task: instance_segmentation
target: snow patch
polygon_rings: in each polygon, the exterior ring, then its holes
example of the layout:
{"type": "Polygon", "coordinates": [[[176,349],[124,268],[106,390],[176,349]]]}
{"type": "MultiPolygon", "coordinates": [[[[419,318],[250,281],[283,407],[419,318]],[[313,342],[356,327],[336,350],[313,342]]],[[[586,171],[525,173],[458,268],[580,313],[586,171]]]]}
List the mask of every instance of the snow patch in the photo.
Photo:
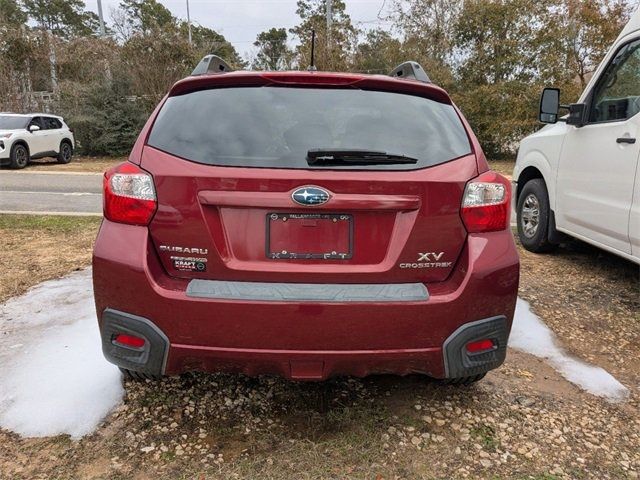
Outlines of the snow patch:
{"type": "Polygon", "coordinates": [[[628,389],[601,367],[593,366],[571,357],[557,344],[553,333],[538,316],[531,312],[528,302],[518,298],[515,315],[509,342],[509,346],[545,359],[565,378],[591,394],[603,397],[610,401],[620,401],[628,396],[628,389]]]}
{"type": "Polygon", "coordinates": [[[90,268],[56,280],[44,282],[23,295],[0,305],[0,405],[0,426],[24,436],[36,437],[67,434],[76,439],[91,433],[113,408],[121,402],[124,393],[119,370],[103,358],[96,319],[90,268]]]}

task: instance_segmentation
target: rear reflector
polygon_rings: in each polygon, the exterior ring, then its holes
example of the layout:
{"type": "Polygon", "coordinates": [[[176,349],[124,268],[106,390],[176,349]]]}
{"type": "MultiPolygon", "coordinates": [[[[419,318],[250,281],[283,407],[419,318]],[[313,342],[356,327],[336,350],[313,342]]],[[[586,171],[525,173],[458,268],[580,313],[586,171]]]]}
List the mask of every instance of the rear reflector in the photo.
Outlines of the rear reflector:
{"type": "Polygon", "coordinates": [[[114,337],[113,342],[125,346],[135,348],[142,348],[145,344],[145,339],[131,335],[125,334],[119,334],[114,337]]]}
{"type": "Polygon", "coordinates": [[[130,162],[125,162],[107,171],[104,177],[104,215],[108,220],[116,222],[137,225],[147,225],[153,216],[157,206],[155,190],[151,175],[130,162]]]}
{"type": "Polygon", "coordinates": [[[466,345],[466,349],[468,353],[477,353],[494,349],[495,347],[493,340],[489,339],[485,339],[477,341],[471,342],[466,345]]]}
{"type": "Polygon", "coordinates": [[[510,215],[510,184],[506,178],[489,170],[467,184],[464,195],[461,208],[461,215],[466,228],[469,233],[475,233],[505,230],[509,227],[510,215]]]}

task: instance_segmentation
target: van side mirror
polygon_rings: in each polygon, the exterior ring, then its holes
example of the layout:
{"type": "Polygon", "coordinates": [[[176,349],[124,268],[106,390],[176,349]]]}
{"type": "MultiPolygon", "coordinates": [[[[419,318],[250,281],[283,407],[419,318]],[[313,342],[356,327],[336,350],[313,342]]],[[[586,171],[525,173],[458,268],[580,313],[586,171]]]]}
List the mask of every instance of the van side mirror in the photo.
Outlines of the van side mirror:
{"type": "Polygon", "coordinates": [[[556,88],[545,88],[543,91],[540,102],[539,116],[539,120],[541,123],[554,124],[558,122],[558,114],[560,107],[560,90],[556,88]]]}
{"type": "Polygon", "coordinates": [[[32,133],[40,130],[40,127],[37,125],[30,125],[28,129],[32,133]]]}
{"type": "Polygon", "coordinates": [[[544,88],[540,101],[539,122],[553,125],[559,121],[565,121],[569,125],[573,125],[579,128],[587,124],[586,111],[587,113],[586,104],[582,103],[577,103],[566,105],[560,105],[560,90],[556,88],[544,88]],[[570,111],[568,117],[561,119],[558,118],[560,108],[570,111]]]}

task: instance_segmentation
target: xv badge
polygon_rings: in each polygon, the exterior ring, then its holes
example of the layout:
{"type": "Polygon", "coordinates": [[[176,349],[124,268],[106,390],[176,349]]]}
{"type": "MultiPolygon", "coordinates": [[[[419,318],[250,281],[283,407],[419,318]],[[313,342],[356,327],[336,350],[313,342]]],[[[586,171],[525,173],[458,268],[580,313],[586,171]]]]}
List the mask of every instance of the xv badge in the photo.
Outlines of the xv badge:
{"type": "Polygon", "coordinates": [[[436,262],[440,260],[444,254],[444,252],[438,252],[440,253],[433,252],[430,252],[426,253],[419,253],[418,260],[416,261],[421,262],[428,261],[426,262],[432,261],[436,262]]]}

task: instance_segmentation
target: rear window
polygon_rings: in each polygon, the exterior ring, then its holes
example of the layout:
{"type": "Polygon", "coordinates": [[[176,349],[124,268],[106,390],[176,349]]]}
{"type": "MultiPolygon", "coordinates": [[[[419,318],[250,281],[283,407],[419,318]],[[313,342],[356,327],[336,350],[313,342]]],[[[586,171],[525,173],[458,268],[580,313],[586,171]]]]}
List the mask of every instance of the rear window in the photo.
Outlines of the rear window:
{"type": "Polygon", "coordinates": [[[168,98],[157,117],[148,140],[150,146],[188,160],[209,165],[278,168],[300,168],[388,170],[408,170],[429,167],[469,154],[471,149],[468,137],[453,106],[417,96],[368,90],[265,87],[244,87],[202,90],[168,98]],[[374,150],[416,158],[418,163],[385,165],[310,167],[307,162],[307,151],[315,149],[341,149],[374,150]]]}

